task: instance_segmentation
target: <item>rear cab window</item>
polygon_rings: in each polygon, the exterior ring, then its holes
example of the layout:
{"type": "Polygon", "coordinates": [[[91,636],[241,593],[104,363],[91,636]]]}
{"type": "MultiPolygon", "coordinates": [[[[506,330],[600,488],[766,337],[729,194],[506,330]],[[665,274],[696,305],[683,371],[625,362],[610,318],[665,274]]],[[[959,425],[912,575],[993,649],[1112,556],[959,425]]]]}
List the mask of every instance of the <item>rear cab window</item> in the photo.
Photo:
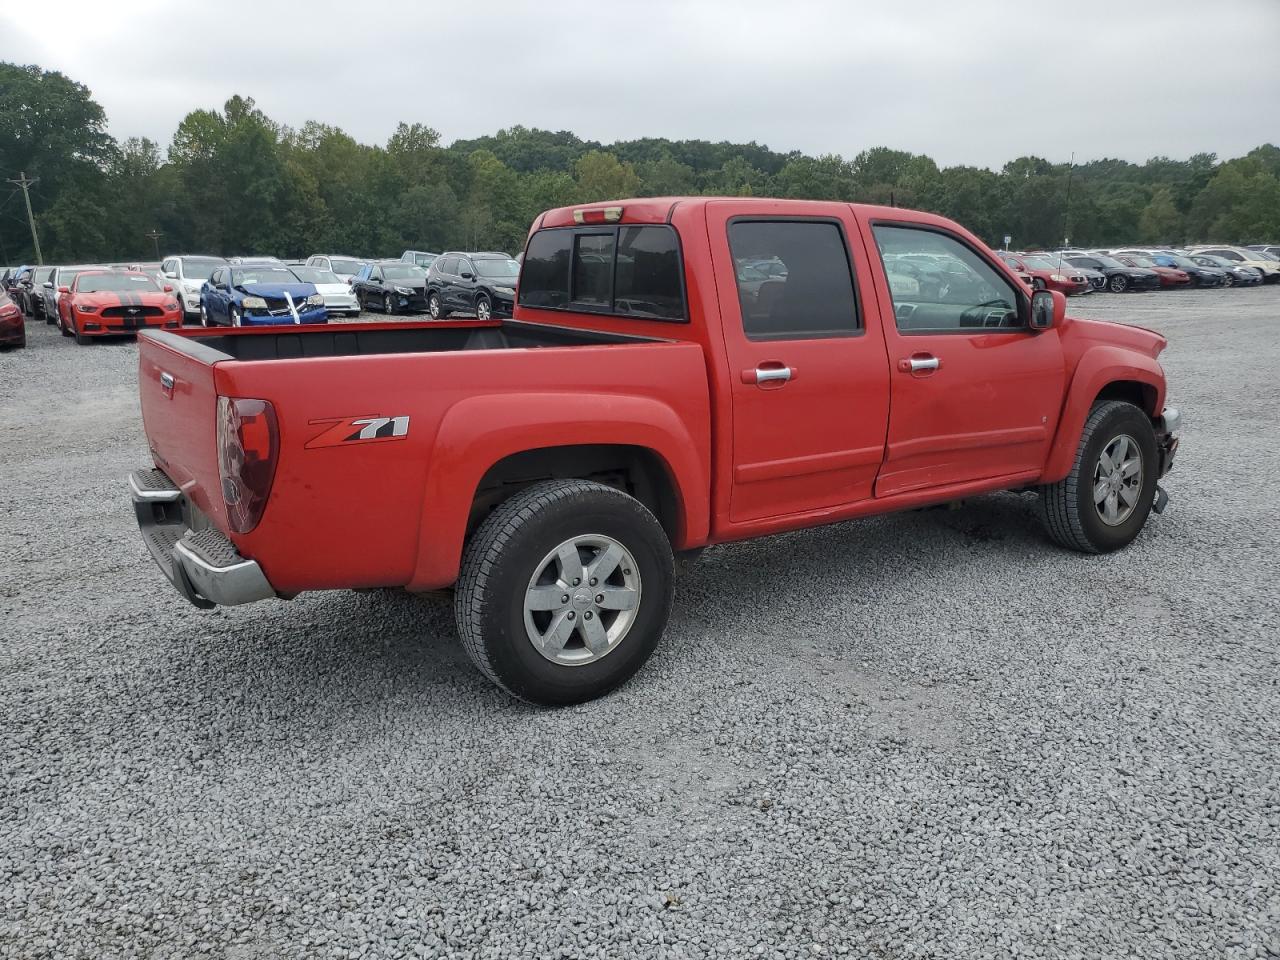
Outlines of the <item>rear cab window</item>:
{"type": "Polygon", "coordinates": [[[675,231],[666,224],[544,228],[533,235],[527,247],[519,280],[518,303],[525,307],[687,323],[680,249],[675,231]]]}

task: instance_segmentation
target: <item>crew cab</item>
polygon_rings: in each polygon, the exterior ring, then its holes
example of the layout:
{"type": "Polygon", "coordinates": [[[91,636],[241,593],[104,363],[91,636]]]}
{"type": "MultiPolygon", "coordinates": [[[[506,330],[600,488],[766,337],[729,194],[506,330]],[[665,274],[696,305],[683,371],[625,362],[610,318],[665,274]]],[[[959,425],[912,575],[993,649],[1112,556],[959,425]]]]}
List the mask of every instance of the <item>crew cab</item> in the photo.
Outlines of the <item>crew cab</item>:
{"type": "Polygon", "coordinates": [[[139,353],[141,408],[153,463],[133,473],[129,483],[143,539],[176,590],[199,608],[289,597],[310,590],[387,587],[451,591],[462,644],[479,670],[512,695],[548,706],[589,700],[625,681],[646,661],[664,631],[674,591],[675,561],[707,546],[1006,490],[1034,492],[1050,540],[1088,554],[1127,546],[1168,499],[1159,483],[1178,450],[1179,413],[1165,406],[1164,337],[1142,328],[1066,317],[1062,292],[1032,291],[970,232],[942,217],[895,208],[791,199],[647,199],[548,210],[532,224],[512,318],[142,334],[139,353]],[[890,286],[884,262],[912,255],[947,257],[970,272],[962,284],[890,286]],[[741,265],[782,264],[762,282],[741,265]]]}

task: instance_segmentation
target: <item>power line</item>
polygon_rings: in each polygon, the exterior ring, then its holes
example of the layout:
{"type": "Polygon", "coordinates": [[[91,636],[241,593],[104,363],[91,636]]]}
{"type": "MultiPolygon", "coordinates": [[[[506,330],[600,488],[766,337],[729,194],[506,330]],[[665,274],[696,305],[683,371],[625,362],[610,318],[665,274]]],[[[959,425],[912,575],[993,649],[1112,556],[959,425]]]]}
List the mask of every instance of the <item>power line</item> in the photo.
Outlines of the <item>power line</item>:
{"type": "Polygon", "coordinates": [[[22,190],[25,202],[28,222],[30,227],[36,257],[37,265],[42,266],[43,261],[39,243],[37,230],[31,206],[29,188],[39,179],[27,179],[25,171],[21,171],[18,179],[10,179],[6,182],[14,184],[22,190]]]}

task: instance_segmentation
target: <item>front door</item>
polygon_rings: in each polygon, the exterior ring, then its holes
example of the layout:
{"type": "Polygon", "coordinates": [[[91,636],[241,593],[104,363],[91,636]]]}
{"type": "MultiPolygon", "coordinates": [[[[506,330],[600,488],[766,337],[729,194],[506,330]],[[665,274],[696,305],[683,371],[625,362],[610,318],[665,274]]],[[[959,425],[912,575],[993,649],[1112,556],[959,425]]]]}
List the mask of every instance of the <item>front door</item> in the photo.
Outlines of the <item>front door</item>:
{"type": "Polygon", "coordinates": [[[732,465],[729,522],[743,523],[831,508],[869,498],[883,454],[888,413],[888,372],[874,292],[856,285],[854,277],[867,275],[866,254],[847,205],[832,203],[803,217],[791,216],[785,203],[771,209],[757,200],[744,203],[727,200],[706,205],[732,401],[732,465]]]}
{"type": "Polygon", "coordinates": [[[1057,329],[1035,331],[1028,328],[1029,293],[992,263],[992,259],[958,235],[932,226],[881,222],[863,226],[868,245],[880,256],[890,297],[881,299],[892,386],[886,458],[876,484],[876,497],[1034,471],[1043,468],[1061,409],[1065,385],[1064,357],[1057,329]],[[923,263],[929,269],[908,271],[905,265],[923,263]]]}

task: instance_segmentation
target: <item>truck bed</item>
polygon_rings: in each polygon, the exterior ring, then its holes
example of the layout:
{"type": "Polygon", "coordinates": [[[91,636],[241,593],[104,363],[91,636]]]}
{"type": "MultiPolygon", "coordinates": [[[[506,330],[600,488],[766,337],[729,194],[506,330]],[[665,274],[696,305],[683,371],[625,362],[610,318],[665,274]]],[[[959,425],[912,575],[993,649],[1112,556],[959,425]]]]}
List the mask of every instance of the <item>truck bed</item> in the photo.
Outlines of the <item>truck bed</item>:
{"type": "Polygon", "coordinates": [[[146,333],[180,352],[192,353],[206,363],[328,357],[518,349],[623,343],[663,342],[654,338],[565,328],[513,320],[484,321],[437,321],[270,327],[186,331],[182,334],[146,333]]]}

